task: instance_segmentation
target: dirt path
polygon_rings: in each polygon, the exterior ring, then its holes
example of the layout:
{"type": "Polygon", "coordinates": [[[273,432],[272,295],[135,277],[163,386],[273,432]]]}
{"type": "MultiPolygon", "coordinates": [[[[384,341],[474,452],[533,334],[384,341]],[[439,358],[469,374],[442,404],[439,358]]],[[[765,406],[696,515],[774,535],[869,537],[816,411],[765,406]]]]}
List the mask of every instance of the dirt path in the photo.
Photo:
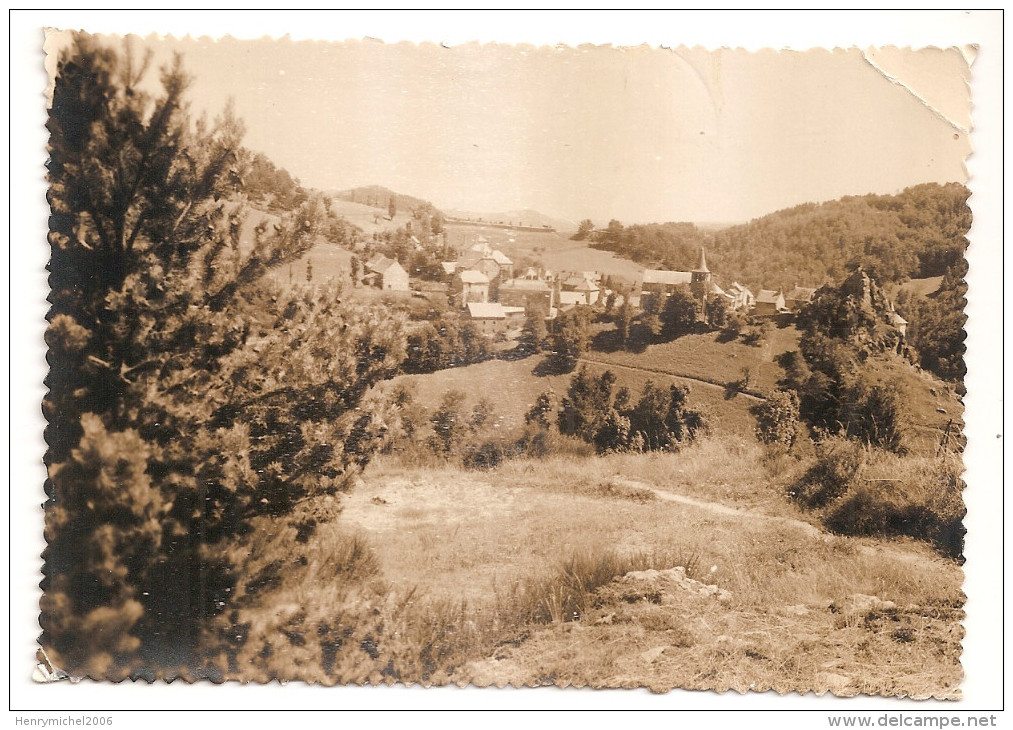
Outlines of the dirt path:
{"type": "MultiPolygon", "coordinates": [[[[692,376],[675,374],[661,369],[620,364],[585,356],[579,358],[580,362],[627,370],[651,373],[679,380],[687,381],[724,392],[728,390],[727,386],[692,376]]],[[[765,400],[765,398],[750,392],[740,390],[736,393],[736,397],[742,397],[757,402],[765,400]]]]}
{"type": "MultiPolygon", "coordinates": [[[[794,528],[813,538],[826,542],[832,541],[836,537],[805,521],[781,516],[767,514],[753,510],[736,508],[717,502],[702,500],[658,488],[651,484],[636,480],[624,479],[620,482],[629,487],[650,490],[659,500],[687,505],[712,512],[716,514],[742,519],[760,520],[794,528]]],[[[856,545],[857,549],[864,554],[885,556],[923,568],[931,567],[935,560],[898,547],[887,545],[856,545]]]]}
{"type": "Polygon", "coordinates": [[[814,538],[826,541],[830,540],[831,536],[808,522],[774,515],[770,515],[760,512],[732,507],[721,503],[702,500],[658,488],[648,483],[635,480],[623,479],[621,483],[629,487],[650,490],[659,500],[688,505],[709,511],[713,513],[743,519],[757,519],[793,527],[814,538]]]}

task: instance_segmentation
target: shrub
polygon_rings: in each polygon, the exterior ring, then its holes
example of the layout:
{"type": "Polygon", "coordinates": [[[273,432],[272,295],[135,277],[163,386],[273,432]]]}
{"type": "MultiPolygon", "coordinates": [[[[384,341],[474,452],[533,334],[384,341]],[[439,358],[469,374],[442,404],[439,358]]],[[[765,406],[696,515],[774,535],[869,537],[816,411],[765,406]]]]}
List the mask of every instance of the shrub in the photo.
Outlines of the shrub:
{"type": "Polygon", "coordinates": [[[764,401],[758,404],[751,409],[757,421],[755,432],[757,439],[762,443],[790,448],[794,444],[799,425],[799,398],[794,391],[777,390],[764,401]]]}
{"type": "Polygon", "coordinates": [[[965,530],[962,523],[966,511],[961,497],[960,460],[951,456],[941,459],[887,460],[889,474],[896,476],[889,480],[872,480],[857,485],[825,514],[824,522],[829,529],[842,534],[855,535],[903,535],[930,543],[943,555],[957,559],[962,553],[965,530]]]}
{"type": "Polygon", "coordinates": [[[807,509],[819,509],[842,497],[853,484],[857,473],[863,463],[864,452],[860,443],[839,437],[831,437],[820,444],[816,461],[790,489],[789,495],[803,507],[807,509]]]}
{"type": "Polygon", "coordinates": [[[462,461],[463,466],[468,469],[492,469],[498,466],[504,461],[515,456],[519,451],[518,444],[502,437],[495,437],[483,441],[471,444],[465,449],[462,461]]]}

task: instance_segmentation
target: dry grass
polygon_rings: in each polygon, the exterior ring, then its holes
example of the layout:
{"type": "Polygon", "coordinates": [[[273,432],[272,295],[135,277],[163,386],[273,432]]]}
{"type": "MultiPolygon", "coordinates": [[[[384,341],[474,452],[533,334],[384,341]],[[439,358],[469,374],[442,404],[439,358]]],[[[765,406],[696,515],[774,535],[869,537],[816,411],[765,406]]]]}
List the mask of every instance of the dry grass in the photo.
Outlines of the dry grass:
{"type": "MultiPolygon", "coordinates": [[[[491,401],[502,430],[509,431],[523,426],[525,414],[542,392],[551,391],[559,399],[566,394],[572,374],[542,376],[534,374],[542,357],[529,357],[519,360],[492,360],[460,368],[454,368],[423,375],[401,376],[377,385],[374,394],[387,392],[397,384],[410,381],[417,384],[419,402],[431,412],[437,407],[444,394],[450,390],[459,390],[466,395],[465,408],[469,409],[482,398],[491,401]]],[[[726,399],[722,387],[690,382],[672,376],[591,362],[587,364],[588,372],[596,376],[610,369],[616,376],[616,389],[626,386],[636,397],[648,380],[665,387],[670,384],[690,385],[689,404],[704,413],[712,433],[729,434],[752,437],[755,420],[748,410],[754,401],[742,398],[726,399]]]]}
{"type": "Polygon", "coordinates": [[[723,387],[742,378],[744,369],[749,371],[750,379],[747,390],[768,393],[774,390],[783,373],[775,358],[785,351],[797,349],[798,333],[794,326],[781,329],[774,327],[759,347],[745,345],[740,341],[723,343],[718,341],[719,333],[687,335],[667,343],[651,345],[641,354],[622,351],[610,353],[594,353],[594,358],[610,363],[648,368],[670,374],[694,377],[723,387]]]}
{"type": "Polygon", "coordinates": [[[320,681],[407,681],[628,686],[800,690],[951,696],[960,676],[961,570],[917,542],[830,536],[796,520],[797,509],[775,496],[792,470],[782,465],[771,479],[764,450],[743,439],[708,439],[679,453],[514,461],[481,474],[445,467],[404,469],[390,459],[371,466],[335,521],[323,507],[306,508],[320,523],[307,539],[298,519],[252,536],[236,550],[249,561],[232,627],[247,637],[231,662],[249,678],[279,676],[320,681]],[[728,603],[689,597],[672,604],[610,602],[602,588],[631,569],[689,567],[693,577],[732,592],[728,603]],[[830,611],[831,604],[853,594],[873,595],[896,604],[894,609],[846,615],[830,611]],[[655,490],[692,496],[698,501],[688,505],[655,497],[655,490]],[[243,600],[250,582],[264,584],[243,600]]]}

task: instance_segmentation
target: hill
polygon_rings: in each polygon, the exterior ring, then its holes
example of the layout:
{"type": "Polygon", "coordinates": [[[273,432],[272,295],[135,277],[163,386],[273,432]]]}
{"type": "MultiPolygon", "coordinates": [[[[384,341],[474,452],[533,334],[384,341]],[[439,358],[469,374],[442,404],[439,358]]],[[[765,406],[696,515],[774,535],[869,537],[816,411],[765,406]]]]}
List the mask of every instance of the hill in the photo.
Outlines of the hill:
{"type": "Polygon", "coordinates": [[[698,262],[700,246],[706,246],[709,266],[722,284],[737,280],[755,289],[791,288],[794,284],[813,286],[843,278],[849,268],[859,263],[880,282],[940,276],[962,259],[972,216],[966,202],[970,190],[958,183],[944,185],[928,184],[912,187],[896,195],[851,196],[819,204],[810,203],[779,211],[749,222],[715,231],[688,223],[672,223],[624,226],[616,220],[589,235],[590,244],[652,267],[689,270],[698,262]]]}
{"type": "Polygon", "coordinates": [[[412,212],[409,206],[399,206],[393,221],[389,219],[386,204],[382,207],[375,207],[363,203],[337,198],[331,198],[331,210],[362,230],[366,238],[370,238],[372,234],[398,228],[403,228],[408,221],[412,220],[412,212]]]}
{"type": "Polygon", "coordinates": [[[341,191],[328,193],[334,198],[364,205],[386,211],[391,198],[396,199],[398,210],[405,209],[409,210],[420,207],[424,207],[439,212],[429,201],[413,196],[400,193],[379,185],[357,187],[341,191]]]}
{"type": "MultiPolygon", "coordinates": [[[[573,374],[555,375],[538,375],[541,356],[516,360],[492,360],[464,367],[449,369],[423,375],[404,375],[377,385],[375,393],[387,393],[397,384],[412,382],[417,386],[418,400],[430,413],[435,410],[444,394],[451,390],[460,390],[466,397],[464,406],[468,410],[482,398],[490,402],[499,421],[499,427],[506,431],[523,426],[525,414],[542,392],[551,391],[559,400],[566,392],[573,374]]],[[[635,394],[640,392],[648,379],[659,385],[677,384],[690,386],[690,406],[704,410],[713,433],[752,437],[754,420],[748,409],[757,400],[744,395],[726,399],[725,388],[693,378],[641,367],[635,363],[610,363],[597,360],[599,353],[591,353],[579,363],[594,376],[610,369],[616,376],[616,388],[625,387],[635,394]]]]}
{"type": "Polygon", "coordinates": [[[480,225],[452,226],[446,228],[447,244],[458,251],[464,251],[481,237],[485,238],[492,247],[501,250],[519,266],[534,265],[557,271],[598,271],[613,276],[619,276],[632,282],[638,278],[643,268],[640,264],[611,252],[591,247],[585,242],[571,240],[560,232],[521,231],[480,225]]]}

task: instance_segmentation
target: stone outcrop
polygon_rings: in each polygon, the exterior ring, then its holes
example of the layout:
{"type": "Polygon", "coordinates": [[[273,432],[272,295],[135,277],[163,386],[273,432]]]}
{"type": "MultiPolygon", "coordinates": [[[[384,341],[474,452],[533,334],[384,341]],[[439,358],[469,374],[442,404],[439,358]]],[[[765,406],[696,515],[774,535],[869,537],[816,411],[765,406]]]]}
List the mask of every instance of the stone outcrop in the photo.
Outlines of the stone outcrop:
{"type": "Polygon", "coordinates": [[[628,573],[600,589],[603,598],[610,600],[616,599],[629,603],[644,601],[655,604],[672,604],[687,597],[705,599],[712,599],[723,602],[729,601],[733,594],[715,585],[706,584],[687,577],[685,567],[675,567],[669,569],[636,571],[628,573]]]}

